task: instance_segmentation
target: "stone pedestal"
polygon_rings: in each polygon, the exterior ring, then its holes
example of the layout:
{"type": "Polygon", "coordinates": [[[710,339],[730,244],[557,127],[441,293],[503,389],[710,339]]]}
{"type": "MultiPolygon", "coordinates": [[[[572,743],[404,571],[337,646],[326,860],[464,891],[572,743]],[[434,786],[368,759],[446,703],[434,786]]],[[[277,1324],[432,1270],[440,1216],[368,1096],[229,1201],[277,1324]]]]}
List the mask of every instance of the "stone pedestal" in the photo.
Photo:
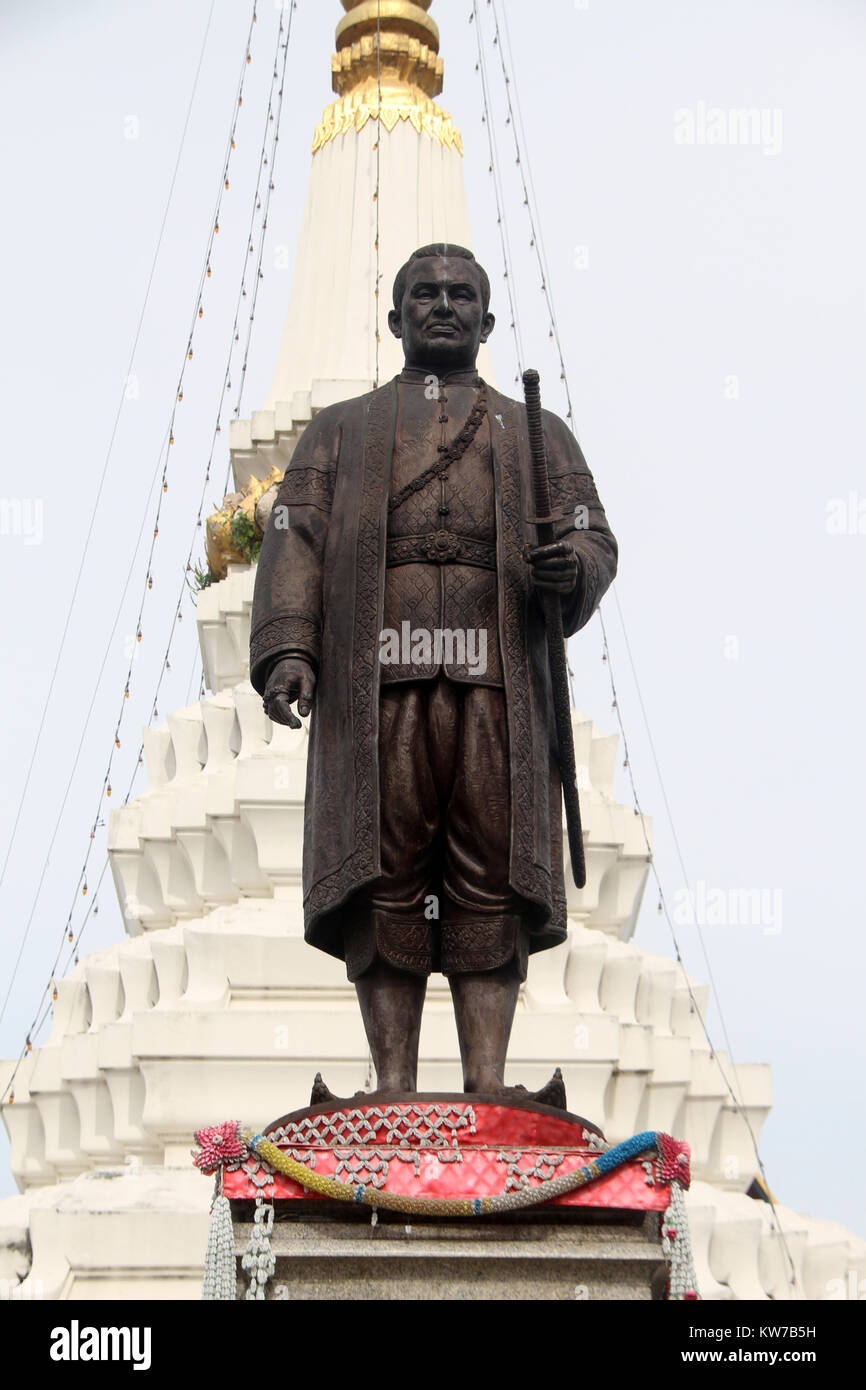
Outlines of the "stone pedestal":
{"type": "MultiPolygon", "coordinates": [[[[313,1212],[314,1203],[283,1204],[304,1207],[304,1212],[281,1212],[269,1240],[277,1262],[264,1297],[271,1300],[399,1301],[426,1300],[647,1300],[664,1298],[667,1271],[660,1242],[658,1213],[581,1208],[522,1212],[472,1221],[414,1217],[412,1221],[384,1212],[373,1226],[370,1213],[328,1204],[313,1212]]],[[[251,1204],[240,1202],[235,1227],[239,1272],[238,1297],[243,1300],[247,1286],[239,1261],[253,1231],[251,1204]]]]}

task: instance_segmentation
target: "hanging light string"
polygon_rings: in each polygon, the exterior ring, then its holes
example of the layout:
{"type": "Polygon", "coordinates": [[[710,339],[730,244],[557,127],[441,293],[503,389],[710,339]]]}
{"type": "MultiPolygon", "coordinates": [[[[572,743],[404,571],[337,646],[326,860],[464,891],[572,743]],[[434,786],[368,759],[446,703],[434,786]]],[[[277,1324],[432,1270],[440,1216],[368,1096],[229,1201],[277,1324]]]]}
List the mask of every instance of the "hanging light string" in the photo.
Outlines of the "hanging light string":
{"type": "MultiPolygon", "coordinates": [[[[677,962],[681,968],[690,1001],[690,1008],[698,1017],[712,1057],[717,1063],[733,1106],[746,1124],[756,1160],[789,1265],[792,1286],[797,1284],[796,1268],[785,1238],[756,1137],[747,1112],[735,1094],[727,1075],[719,1062],[706,1020],[695,996],[689,976],[684,967],[680,944],[649,841],[633,775],[619,699],[616,691],[609,644],[601,607],[598,612],[603,639],[603,660],[607,666],[616,716],[624,749],[624,766],[628,769],[636,811],[641,817],[641,825],[652,873],[658,890],[658,910],[665,918],[674,946],[677,962]]],[[[662,773],[618,594],[614,585],[612,589],[634,684],[675,850],[684,882],[690,883],[662,773]]],[[[697,934],[711,992],[716,1002],[725,1045],[732,1067],[736,1069],[735,1058],[705,937],[700,922],[695,922],[697,934]]]]}
{"type": "MultiPolygon", "coordinates": [[[[189,578],[193,569],[193,555],[200,541],[200,533],[216,448],[222,431],[222,416],[232,384],[231,376],[235,345],[240,339],[239,330],[243,301],[247,296],[247,279],[250,247],[254,245],[256,213],[263,208],[261,184],[265,169],[269,170],[262,222],[266,221],[269,196],[274,186],[272,175],[282,103],[278,104],[272,139],[270,165],[267,156],[267,143],[274,102],[274,83],[279,79],[282,93],[289,39],[282,43],[283,26],[281,18],[279,23],[262,147],[260,153],[249,223],[245,239],[238,292],[236,298],[226,363],[195,519],[183,568],[183,577],[169,631],[169,635],[148,717],[148,726],[158,717],[158,698],[166,675],[170,670],[170,652],[177,628],[183,617],[182,606],[185,595],[194,598],[195,590],[189,578]],[[277,65],[281,46],[284,50],[281,77],[277,65]]],[[[254,284],[256,288],[263,277],[261,271],[265,242],[261,236],[254,271],[254,284]]],[[[140,746],[132,781],[124,799],[124,805],[128,802],[143,756],[143,742],[140,746]]],[[[248,334],[246,349],[248,355],[250,338],[248,334]]]]}
{"type": "MultiPolygon", "coordinates": [[[[194,601],[195,591],[190,579],[193,569],[193,556],[198,545],[215,452],[222,429],[222,415],[231,386],[232,363],[236,344],[240,338],[239,329],[243,302],[247,297],[247,281],[249,256],[253,247],[257,212],[262,211],[258,253],[253,269],[253,302],[248,318],[248,329],[243,360],[245,368],[249,353],[256,296],[263,277],[262,267],[270,193],[274,190],[273,170],[277,145],[292,15],[297,5],[293,0],[288,27],[288,35],[284,43],[282,16],[279,21],[266,116],[248,227],[245,239],[239,287],[235,305],[223,382],[194,524],[183,568],[183,575],[148,720],[149,727],[158,716],[158,702],[163,682],[170,669],[170,655],[178,624],[182,621],[182,606],[185,595],[194,601]],[[279,80],[279,98],[274,119],[274,88],[279,80]],[[278,67],[280,48],[284,50],[281,71],[278,67]],[[262,198],[262,179],[267,178],[267,188],[262,198]],[[269,134],[271,138],[270,162],[267,155],[269,134]]],[[[123,803],[128,802],[143,755],[142,743],[132,781],[123,803]]],[[[239,411],[243,390],[243,375],[234,413],[239,411]]],[[[229,489],[227,475],[223,493],[229,489]]]]}
{"type": "MultiPolygon", "coordinates": [[[[238,327],[242,300],[245,296],[246,267],[251,234],[254,227],[256,210],[262,207],[260,188],[262,169],[268,165],[268,159],[260,156],[250,227],[244,246],[243,270],[230,337],[229,360],[224,377],[216,426],[212,437],[211,446],[197,518],[184,571],[184,582],[171,626],[171,633],[161,668],[157,688],[157,696],[165,674],[170,669],[168,657],[177,622],[181,620],[180,606],[183,595],[187,590],[187,573],[191,568],[191,560],[201,522],[205,494],[217,438],[220,430],[220,419],[226,392],[231,387],[230,372],[234,345],[239,336],[238,327]]],[[[63,942],[55,959],[49,981],[45,988],[35,1019],[28,1032],[25,1046],[6,1088],[11,1100],[14,1095],[14,1081],[21,1061],[32,1048],[32,1041],[37,1035],[51,1011],[51,1006],[56,995],[57,968],[63,948],[63,942]]],[[[72,935],[71,920],[81,881],[80,877],[64,933],[64,938],[75,943],[61,975],[69,968],[69,959],[74,959],[74,963],[78,964],[78,952],[82,934],[91,916],[98,914],[98,905],[95,894],[80,926],[76,937],[72,935]]],[[[277,63],[280,45],[284,51],[280,96],[282,92],[291,26],[290,17],[288,35],[285,43],[281,44],[283,25],[280,19],[274,65],[274,71],[268,103],[268,119],[265,125],[264,155],[273,102],[273,81],[277,76],[277,63]]],[[[143,757],[142,743],[124,799],[124,805],[128,802],[143,757]]],[[[272,171],[279,130],[279,118],[282,104],[280,100],[274,125],[271,164],[272,171]]],[[[256,285],[259,281],[259,272],[264,250],[264,238],[260,242],[258,262],[256,268],[256,285]]],[[[109,865],[107,855],[97,883],[97,894],[109,865]]],[[[156,695],[151,708],[151,723],[157,712],[156,695]]],[[[268,196],[274,187],[272,177],[267,192],[268,196]]],[[[202,676],[199,692],[203,694],[204,684],[202,676]]],[[[90,835],[92,847],[93,830],[90,835]]],[[[269,200],[266,196],[265,209],[269,200]]]]}
{"type": "MultiPolygon", "coordinates": [[[[250,37],[256,17],[254,9],[239,81],[235,96],[229,138],[221,172],[220,186],[210,227],[203,269],[200,276],[195,301],[196,305],[167,431],[168,443],[163,446],[165,450],[164,462],[161,450],[155,473],[159,473],[159,462],[163,461],[162,480],[147,563],[145,581],[136,622],[136,641],[140,643],[142,635],[141,624],[145,601],[153,583],[152,564],[164,496],[168,489],[167,476],[169,454],[174,441],[174,422],[178,405],[183,400],[183,382],[188,363],[192,358],[196,327],[203,315],[202,292],[207,279],[211,277],[211,255],[215,237],[219,230],[219,214],[224,194],[228,189],[230,180],[228,176],[231,156],[236,144],[235,139],[239,111],[243,103],[243,91],[247,68],[251,60],[250,37]]],[[[125,684],[119,712],[115,725],[115,735],[99,798],[96,814],[92,823],[86,852],[64,928],[63,940],[71,939],[73,913],[79,896],[87,896],[87,870],[98,828],[104,823],[101,818],[104,797],[111,796],[111,770],[115,754],[120,747],[120,730],[130,691],[130,685],[135,652],[135,647],[127,670],[125,684]]],[[[196,531],[200,525],[204,494],[209,477],[216,436],[219,432],[219,419],[218,415],[198,513],[196,531]]],[[[23,952],[23,942],[9,985],[3,1007],[4,1012],[8,1002],[23,952]]],[[[143,745],[141,745],[125,800],[127,800],[142,760],[143,745]]],[[[59,953],[39,1004],[52,990],[59,953]]],[[[232,349],[235,341],[240,308],[241,296],[239,292],[232,334],[232,349]]],[[[160,669],[159,686],[169,666],[167,649],[160,669]]],[[[226,390],[231,386],[228,367],[223,382],[220,411],[226,390]]],[[[181,593],[185,592],[195,535],[184,573],[184,582],[181,593]]],[[[25,942],[35,913],[36,903],[34,899],[25,934],[25,942]]],[[[172,634],[180,617],[178,604],[172,624],[172,634]]],[[[28,1036],[34,1036],[35,1019],[28,1036]]],[[[157,707],[154,699],[151,715],[151,719],[157,707]]],[[[103,879],[107,863],[107,859],[99,880],[103,879]]],[[[5,1089],[11,1088],[15,1073],[5,1089]]],[[[246,267],[247,254],[245,242],[244,263],[246,267]]],[[[88,910],[82,928],[91,915],[88,910]]],[[[25,1048],[22,1057],[30,1049],[25,1048]]],[[[255,193],[258,201],[258,186],[255,193]]],[[[39,1008],[35,1016],[39,1018],[39,1008]]],[[[44,878],[44,870],[40,885],[44,878]]]]}
{"type": "MultiPolygon", "coordinates": [[[[629,639],[624,616],[615,584],[611,590],[622,630],[625,647],[652,758],[659,784],[671,834],[684,883],[688,885],[691,880],[686,868],[682,851],[664,781],[629,639]]],[[[705,939],[700,923],[696,923],[698,937],[709,982],[718,1005],[719,993],[705,939]]],[[[723,1012],[719,1007],[719,1016],[725,1044],[731,1062],[735,1065],[733,1050],[723,1012]]],[[[611,674],[609,651],[603,621],[601,623],[609,673],[611,674]]],[[[620,709],[617,700],[616,711],[619,717],[620,709]]]]}
{"type": "MultiPolygon", "coordinates": [[[[797,1285],[796,1268],[785,1237],[756,1136],[747,1111],[733,1089],[727,1073],[722,1066],[712,1039],[707,1021],[695,994],[691,979],[685,968],[679,939],[671,916],[647,831],[634,777],[625,728],[613,670],[609,643],[603,615],[600,607],[597,611],[603,639],[603,660],[607,667],[612,695],[612,706],[617,718],[624,756],[623,765],[628,773],[633,798],[635,815],[639,817],[649,865],[658,891],[658,912],[663,914],[672,938],[677,963],[680,967],[690,1002],[690,1009],[698,1018],[713,1060],[716,1064],[733,1108],[745,1124],[776,1225],[778,1235],[788,1262],[792,1287],[797,1285]]],[[[729,1051],[732,1068],[736,1066],[730,1047],[722,1010],[699,923],[697,924],[705,961],[709,971],[711,988],[715,999],[729,1051]]],[[[678,848],[678,838],[671,822],[674,839],[678,848]]],[[[670,808],[664,796],[669,818],[670,808]]]]}
{"type": "MultiPolygon", "coordinates": [[[[543,280],[543,287],[550,318],[551,331],[554,335],[560,362],[561,374],[569,404],[571,397],[564,357],[559,337],[555,311],[546,264],[541,227],[534,196],[529,193],[532,186],[531,164],[521,157],[521,147],[518,129],[519,118],[515,112],[515,104],[519,107],[519,93],[512,104],[512,81],[508,70],[500,26],[496,0],[486,0],[492,16],[494,29],[493,45],[498,50],[508,112],[508,123],[511,127],[524,195],[524,205],[527,209],[532,236],[531,244],[535,250],[543,280]]],[[[713,980],[711,967],[702,934],[699,930],[703,952],[710,976],[710,980],[732,1062],[734,1061],[717,989],[713,980]]],[[[675,844],[680,845],[673,822],[669,803],[663,788],[663,796],[675,844]]],[[[621,608],[617,597],[616,601],[629,655],[631,650],[621,608]]],[[[644,719],[649,733],[649,727],[644,706],[644,719]]],[[[685,876],[684,865],[680,854],[680,864],[685,876]]],[[[614,706],[619,717],[619,706],[617,701],[614,706]]],[[[660,770],[656,759],[656,766],[661,781],[660,770]]],[[[608,673],[612,669],[608,660],[608,673]]],[[[603,628],[603,620],[599,612],[600,619],[603,628]]],[[[653,749],[652,738],[650,732],[650,739],[653,749]]],[[[624,729],[622,735],[625,744],[624,729]]],[[[605,634],[605,651],[607,646],[605,634]]]]}
{"type": "MultiPolygon", "coordinates": [[[[146,596],[152,586],[152,561],[158,530],[158,523],[162,507],[162,500],[168,486],[167,477],[169,451],[174,442],[173,428],[178,402],[183,399],[182,384],[187,364],[192,357],[192,344],[196,326],[203,313],[201,300],[202,290],[206,278],[210,273],[210,254],[215,233],[218,229],[218,216],[224,189],[228,184],[228,171],[232,151],[235,145],[234,137],[237,120],[237,113],[242,103],[243,88],[248,64],[250,60],[250,46],[253,27],[256,21],[255,5],[252,12],[245,48],[245,54],[237,87],[230,132],[227,142],[215,212],[212,222],[205,261],[205,268],[202,272],[196,296],[196,306],[188,339],[179,381],[169,422],[154,472],[158,473],[162,464],[162,490],[160,494],[148,557],[146,579],[136,621],[136,640],[140,642],[141,632],[141,622],[146,596]]],[[[37,888],[33,903],[27,920],[0,1013],[0,1022],[2,1022],[23,957],[48,864],[46,859],[37,888]]],[[[86,732],[95,703],[98,686],[96,685],[87,714],[75,762],[69,778],[59,814],[52,834],[51,847],[54,842],[69,792],[74,780],[78,761],[86,732]]],[[[111,768],[115,752],[120,747],[119,732],[123,714],[123,704],[121,704],[121,711],[115,726],[115,736],[100,796],[100,807],[104,793],[111,796],[110,783],[111,768]]],[[[119,418],[119,410],[116,416],[110,444],[96,501],[97,506],[104,481],[119,418]]],[[[99,816],[99,808],[93,822],[88,850],[79,880],[79,888],[86,880],[86,866],[99,816]]],[[[67,617],[67,624],[61,640],[61,653],[74,605],[74,599],[84,566],[84,556],[81,563],[73,592],[73,601],[67,617]]],[[[136,653],[133,647],[126,678],[125,693],[128,692],[132,668],[136,653]]],[[[58,654],[46,702],[50,699],[59,666],[60,654],[58,654]]],[[[113,635],[114,628],[107,644],[100,671],[100,677],[108,656],[113,635]]],[[[92,534],[95,514],[94,510],[85,545],[85,554],[92,534]]],[[[24,791],[25,795],[36,753],[35,748],[24,791]]],[[[156,260],[156,255],[151,267],[151,275],[148,284],[148,295],[156,260]]],[[[140,320],[135,342],[137,344],[141,329],[140,320]]],[[[174,167],[176,172],[180,156],[180,151],[174,167]]],[[[43,731],[41,724],[36,746],[43,731]]],[[[160,243],[165,222],[164,217],[160,235],[160,243]]],[[[147,300],[147,295],[142,310],[142,319],[147,300]]],[[[134,564],[135,551],[130,566],[134,564]]],[[[200,54],[199,69],[202,64],[200,54]]],[[[127,584],[130,576],[128,572],[127,584]]],[[[45,715],[43,711],[43,723],[45,715]]]]}
{"type": "MultiPolygon", "coordinates": [[[[514,144],[515,164],[518,170],[531,234],[530,248],[534,250],[541,279],[540,288],[545,300],[550,326],[550,336],[554,341],[560,364],[560,379],[564,389],[567,405],[567,418],[574,428],[574,412],[552,292],[550,279],[543,250],[538,212],[531,186],[531,177],[528,183],[523,155],[522,137],[519,130],[511,95],[512,81],[507,68],[495,0],[487,0],[487,6],[492,15],[494,30],[493,47],[497,50],[502,74],[505,100],[508,114],[505,124],[510,128],[514,144]]],[[[473,8],[478,20],[477,0],[473,0],[473,8]]]]}
{"type": "MultiPolygon", "coordinates": [[[[0,1021],[5,1014],[16,975],[34,918],[69,795],[75,779],[105,668],[112,648],[115,634],[128,590],[141,541],[147,522],[147,512],[159,469],[160,453],[151,480],[151,484],[138,535],[113,623],[104,651],[72,765],[47,849],[45,853],[42,867],[16,959],[0,1013],[0,1021]]],[[[114,735],[116,740],[119,736],[119,728],[114,735]]]]}
{"type": "Polygon", "coordinates": [[[522,342],[514,296],[515,292],[512,260],[506,219],[504,215],[504,202],[501,190],[501,180],[486,68],[477,0],[473,0],[473,10],[469,18],[469,24],[475,23],[477,58],[475,70],[479,75],[483,108],[481,119],[486,128],[489,152],[489,173],[492,177],[506,288],[511,317],[510,328],[513,335],[517,366],[515,381],[519,382],[524,360],[522,342]]]}
{"type": "MultiPolygon", "coordinates": [[[[546,263],[541,225],[536,205],[530,162],[522,158],[519,125],[522,132],[522,122],[519,116],[519,92],[515,91],[515,99],[512,103],[512,80],[507,67],[498,14],[496,0],[486,0],[492,16],[494,31],[493,46],[498,50],[508,115],[507,123],[512,130],[516,155],[531,232],[531,246],[535,251],[543,282],[542,286],[550,318],[550,331],[556,343],[566,395],[570,406],[571,396],[564,356],[559,338],[555,310],[546,263]]],[[[732,1064],[734,1059],[703,936],[699,929],[701,943],[732,1064]]],[[[663,796],[675,844],[679,845],[668,800],[663,787],[663,796]]],[[[613,585],[613,591],[616,600],[627,648],[631,658],[631,651],[622,611],[613,585]]],[[[598,615],[602,626],[609,677],[611,671],[603,620],[600,609],[598,615]]],[[[616,694],[612,692],[618,722],[622,725],[619,704],[616,694]]],[[[654,748],[645,709],[641,700],[646,725],[652,748],[654,748]]],[[[625,763],[631,778],[631,765],[626,751],[625,763]]],[[[624,750],[626,745],[625,729],[621,727],[624,750]]],[[[687,882],[683,861],[680,853],[680,864],[687,882]]],[[[656,767],[661,782],[661,774],[656,758],[656,767]]],[[[632,660],[632,668],[637,685],[637,677],[632,660]]],[[[474,11],[477,18],[477,0],[475,0],[474,11]]],[[[707,1040],[713,1052],[712,1044],[708,1035],[707,1040]]]]}
{"type": "MultiPolygon", "coordinates": [[[[213,430],[194,524],[183,570],[183,579],[170,625],[169,634],[148,718],[149,727],[158,716],[158,699],[165,677],[170,671],[170,655],[178,624],[182,621],[183,597],[192,591],[189,576],[193,567],[193,555],[198,544],[206,498],[216,448],[222,428],[221,422],[227,395],[231,388],[231,374],[235,345],[239,340],[239,328],[243,299],[247,297],[246,285],[249,248],[252,243],[257,211],[262,208],[261,185],[263,170],[269,165],[266,157],[269,122],[267,118],[259,160],[249,226],[245,240],[240,281],[229,338],[227,361],[223,376],[219,402],[213,430]]],[[[277,63],[280,47],[287,49],[282,43],[283,25],[280,19],[277,37],[277,44],[267,108],[269,118],[273,107],[274,82],[278,76],[277,63]]],[[[123,800],[127,804],[143,759],[144,746],[141,742],[130,784],[123,800]]],[[[264,239],[260,241],[254,283],[258,285],[264,248],[264,239]]],[[[271,157],[271,170],[278,136],[278,121],[274,127],[271,157]]],[[[273,180],[269,179],[268,195],[273,187],[273,180]]],[[[284,53],[283,74],[286,67],[284,53]]]]}
{"type": "Polygon", "coordinates": [[[24,1044],[0,1099],[0,1104],[6,1103],[13,1104],[15,1097],[14,1084],[23,1061],[32,1050],[34,1043],[51,1013],[58,996],[57,980],[67,977],[71,964],[79,965],[79,943],[90,918],[99,914],[98,895],[110,863],[106,855],[91,901],[79,926],[77,935],[72,932],[71,924],[67,923],[66,939],[73,944],[63,968],[58,969],[63,950],[63,941],[56,954],[48,981],[44,989],[30,1026],[26,1031],[24,1044]]]}
{"type": "MultiPolygon", "coordinates": [[[[634,804],[635,815],[639,817],[649,865],[659,891],[659,910],[664,916],[671,934],[677,963],[680,967],[692,1010],[698,1018],[712,1058],[716,1064],[732,1106],[746,1126],[757,1166],[765,1185],[779,1236],[789,1267],[791,1285],[797,1285],[796,1268],[787,1243],[768,1181],[765,1167],[748,1113],[737,1095],[719,1058],[689,975],[685,969],[679,940],[669,911],[647,831],[635,783],[623,718],[614,679],[606,628],[600,606],[597,611],[603,639],[603,657],[611,684],[612,706],[617,718],[624,756],[623,764],[628,773],[634,804]]],[[[541,287],[549,315],[550,329],[559,357],[561,377],[568,405],[568,417],[574,431],[575,425],[570,388],[547,269],[537,205],[535,201],[529,162],[524,160],[521,150],[521,136],[511,97],[512,79],[508,71],[495,0],[487,0],[494,24],[493,46],[498,50],[508,115],[507,125],[511,127],[531,234],[530,245],[535,251],[542,280],[541,287]]],[[[732,1069],[736,1067],[720,997],[715,981],[701,927],[697,924],[702,953],[707,966],[711,991],[715,1000],[732,1069]]],[[[663,789],[663,798],[685,880],[688,882],[668,799],[663,789]]],[[[617,599],[619,613],[636,683],[637,679],[623,615],[617,599]]],[[[473,13],[479,30],[477,0],[473,0],[473,13]]],[[[645,707],[639,694],[648,731],[649,727],[645,707]]],[[[649,735],[654,758],[654,743],[649,735]]],[[[523,137],[523,149],[528,148],[523,137]]]]}
{"type": "MultiPolygon", "coordinates": [[[[58,996],[56,981],[67,973],[69,964],[61,971],[57,971],[63,950],[62,941],[54,959],[49,977],[41,995],[31,1023],[25,1034],[25,1040],[12,1072],[4,1088],[0,1103],[13,1103],[15,1098],[14,1084],[23,1061],[32,1050],[34,1043],[51,1013],[58,996]]],[[[73,948],[74,963],[78,965],[78,942],[91,915],[97,915],[99,911],[97,897],[108,866],[107,858],[98,879],[96,891],[75,938],[69,923],[63,939],[74,943],[73,948]]]]}
{"type": "Polygon", "coordinates": [[[376,42],[377,66],[377,93],[378,111],[376,137],[374,148],[376,158],[375,169],[375,188],[373,200],[375,208],[374,272],[375,276],[374,295],[375,329],[375,376],[374,387],[378,390],[380,381],[380,347],[381,343],[380,302],[381,271],[380,266],[380,179],[381,165],[380,161],[383,124],[381,69],[381,0],[377,0],[377,19],[376,42]]]}
{"type": "MultiPolygon", "coordinates": [[[[193,657],[193,661],[191,666],[189,679],[186,690],[185,703],[185,707],[189,706],[191,702],[193,686],[197,673],[202,681],[203,679],[203,664],[201,658],[200,646],[196,643],[194,647],[193,657]]],[[[199,692],[197,699],[201,698],[203,692],[199,683],[199,692]]]]}
{"type": "MultiPolygon", "coordinates": [[[[262,198],[258,190],[264,168],[269,168],[270,172],[265,190],[259,237],[258,254],[240,374],[240,380],[234,414],[239,419],[246,379],[256,306],[259,290],[264,277],[262,266],[271,195],[275,188],[273,176],[285,84],[285,73],[294,14],[298,4],[293,0],[290,6],[285,40],[282,39],[284,28],[281,13],[277,38],[277,52],[274,63],[259,165],[256,182],[257,194],[252,213],[262,208],[262,198]],[[272,124],[273,128],[269,162],[267,151],[269,128],[272,124]],[[274,84],[278,80],[276,115],[274,111],[274,84]],[[278,73],[277,59],[282,48],[282,63],[278,73]]],[[[253,252],[252,225],[248,241],[248,256],[253,252]]],[[[229,487],[226,476],[226,492],[229,487]]]]}
{"type": "MultiPolygon", "coordinates": [[[[69,924],[66,939],[71,945],[64,962],[60,965],[64,943],[55,958],[51,978],[49,982],[50,995],[46,1000],[40,1020],[33,1028],[30,1036],[35,1038],[51,1010],[56,994],[56,980],[65,978],[71,967],[79,965],[79,950],[82,937],[90,919],[99,913],[99,892],[106,874],[110,866],[110,860],[106,852],[91,900],[75,933],[69,924]]],[[[128,801],[141,761],[140,753],[133,769],[124,799],[124,805],[128,801]]]]}
{"type": "MultiPolygon", "coordinates": [[[[530,168],[529,162],[522,157],[517,121],[511,96],[512,80],[506,65],[504,49],[495,0],[486,0],[492,16],[494,31],[493,46],[498,50],[508,113],[507,125],[511,127],[524,197],[524,205],[529,219],[532,237],[530,245],[534,248],[543,280],[542,288],[550,317],[550,330],[555,340],[560,362],[561,374],[569,404],[571,399],[567,370],[556,324],[556,319],[542,247],[543,241],[540,231],[540,220],[532,198],[526,172],[530,168]]],[[[626,746],[627,742],[621,719],[617,696],[613,690],[613,707],[620,723],[625,756],[624,764],[632,774],[626,746]]],[[[611,670],[602,615],[599,608],[599,617],[603,630],[605,650],[605,659],[610,677],[611,670]]],[[[721,1014],[718,992],[714,991],[716,1002],[721,1014]]],[[[711,1040],[707,1037],[708,1044],[715,1055],[711,1040]]],[[[475,0],[474,8],[477,17],[477,0],[475,0]]],[[[573,415],[569,416],[574,427],[573,415]]]]}
{"type": "Polygon", "coordinates": [[[98,486],[90,512],[90,520],[78,569],[72,589],[66,617],[36,736],[0,874],[0,888],[4,881],[44,730],[51,701],[73,614],[76,610],[78,593],[96,522],[96,517],[104,486],[125,401],[127,384],[132,372],[153,282],[189,125],[211,23],[215,0],[211,2],[197,65],[159,231],[129,356],[123,385],[115,414],[98,486]]]}

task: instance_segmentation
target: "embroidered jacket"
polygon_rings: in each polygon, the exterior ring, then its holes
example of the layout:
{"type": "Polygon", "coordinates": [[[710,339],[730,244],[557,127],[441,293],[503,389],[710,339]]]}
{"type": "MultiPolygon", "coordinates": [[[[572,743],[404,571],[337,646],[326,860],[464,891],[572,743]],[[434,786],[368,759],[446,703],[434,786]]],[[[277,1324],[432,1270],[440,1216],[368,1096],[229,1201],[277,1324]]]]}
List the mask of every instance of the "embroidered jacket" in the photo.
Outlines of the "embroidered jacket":
{"type": "MultiPolygon", "coordinates": [[[[380,875],[377,732],[388,547],[388,507],[398,419],[397,379],[378,390],[320,411],[300,439],[281,486],[261,550],[252,612],[250,681],[261,694],[274,663],[285,655],[305,656],[317,672],[307,771],[303,882],[306,938],[321,949],[342,958],[344,930],[351,929],[351,897],[380,875]]],[[[525,901],[535,950],[554,945],[565,938],[566,918],[561,842],[561,800],[543,618],[521,547],[535,542],[530,459],[525,407],[488,387],[489,452],[494,510],[497,646],[508,717],[511,823],[510,884],[525,901]]],[[[581,450],[563,420],[544,411],[552,511],[557,516],[556,535],[572,542],[580,560],[576,590],[562,598],[564,631],[569,636],[586,624],[616,574],[617,548],[581,450]]],[[[401,437],[413,427],[403,408],[401,437]]],[[[426,452],[418,461],[419,472],[429,461],[426,452]]]]}

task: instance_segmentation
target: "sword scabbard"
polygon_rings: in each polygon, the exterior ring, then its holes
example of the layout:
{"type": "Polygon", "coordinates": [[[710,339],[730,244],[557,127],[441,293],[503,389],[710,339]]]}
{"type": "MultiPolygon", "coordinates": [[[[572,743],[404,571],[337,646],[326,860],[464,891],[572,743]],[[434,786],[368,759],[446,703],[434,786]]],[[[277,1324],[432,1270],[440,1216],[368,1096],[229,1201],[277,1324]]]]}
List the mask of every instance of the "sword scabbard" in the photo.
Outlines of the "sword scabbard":
{"type": "MultiPolygon", "coordinates": [[[[558,758],[572,871],[576,887],[582,889],[587,882],[569,696],[566,650],[559,596],[554,592],[543,592],[541,598],[544,614],[558,750],[558,758]]],[[[526,369],[523,378],[532,468],[533,501],[536,517],[550,516],[549,474],[540,398],[540,376],[534,369],[526,369]]],[[[553,523],[545,521],[536,525],[538,545],[551,544],[555,539],[553,523]]]]}

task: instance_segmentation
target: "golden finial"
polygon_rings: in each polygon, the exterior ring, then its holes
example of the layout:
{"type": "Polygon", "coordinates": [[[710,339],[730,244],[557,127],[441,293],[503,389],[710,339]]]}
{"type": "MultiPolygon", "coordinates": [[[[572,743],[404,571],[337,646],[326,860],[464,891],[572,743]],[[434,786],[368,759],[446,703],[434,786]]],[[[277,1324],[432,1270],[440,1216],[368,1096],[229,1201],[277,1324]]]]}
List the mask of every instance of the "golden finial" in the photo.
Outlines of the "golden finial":
{"type": "Polygon", "coordinates": [[[340,0],[346,13],[335,30],[337,51],[332,58],[332,86],[340,99],[325,111],[314,141],[314,151],[353,127],[359,132],[370,118],[380,119],[390,133],[398,120],[411,121],[417,130],[462,152],[460,136],[447,113],[431,101],[443,88],[443,62],[439,54],[439,29],[427,13],[433,0],[340,0]]]}
{"type": "Polygon", "coordinates": [[[359,42],[363,37],[378,33],[403,35],[415,39],[438,54],[439,40],[438,27],[427,13],[433,0],[348,0],[340,0],[347,13],[337,26],[336,41],[338,49],[359,42]]]}
{"type": "Polygon", "coordinates": [[[413,85],[430,98],[442,91],[443,64],[439,56],[439,30],[427,13],[432,0],[416,3],[412,0],[341,0],[347,12],[337,26],[336,37],[337,53],[332,60],[332,86],[343,97],[373,75],[385,87],[413,85]]]}

